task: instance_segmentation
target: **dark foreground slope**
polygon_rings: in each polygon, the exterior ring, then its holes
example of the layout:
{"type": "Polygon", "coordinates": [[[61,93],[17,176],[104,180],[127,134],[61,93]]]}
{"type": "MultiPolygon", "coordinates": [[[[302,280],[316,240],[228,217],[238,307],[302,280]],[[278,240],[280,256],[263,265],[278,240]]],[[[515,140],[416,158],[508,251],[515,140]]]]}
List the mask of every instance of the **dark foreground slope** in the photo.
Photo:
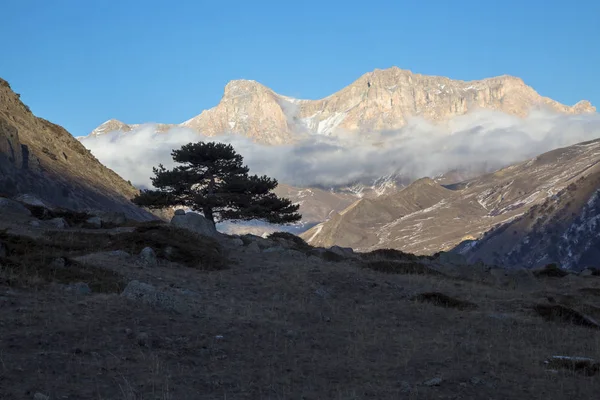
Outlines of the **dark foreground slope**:
{"type": "Polygon", "coordinates": [[[76,210],[94,209],[124,212],[129,218],[140,219],[150,219],[151,215],[135,206],[129,200],[138,192],[135,188],[111,170],[102,165],[84,146],[63,128],[41,118],[34,116],[20,100],[19,95],[13,92],[7,82],[0,78],[0,195],[12,197],[24,194],[30,194],[42,200],[47,204],[76,210]]]}
{"type": "Polygon", "coordinates": [[[194,238],[165,224],[109,229],[32,229],[25,215],[11,224],[0,218],[0,239],[6,255],[0,257],[0,399],[192,399],[595,399],[600,388],[599,366],[595,361],[543,363],[551,356],[576,356],[600,359],[599,331],[590,319],[600,317],[600,277],[570,275],[560,278],[537,277],[526,271],[508,272],[479,265],[453,266],[436,259],[383,251],[357,256],[347,251],[328,251],[311,248],[297,241],[251,237],[194,238]],[[159,258],[139,257],[142,247],[152,246],[159,258]],[[16,268],[23,256],[27,258],[29,268],[16,268]]]}

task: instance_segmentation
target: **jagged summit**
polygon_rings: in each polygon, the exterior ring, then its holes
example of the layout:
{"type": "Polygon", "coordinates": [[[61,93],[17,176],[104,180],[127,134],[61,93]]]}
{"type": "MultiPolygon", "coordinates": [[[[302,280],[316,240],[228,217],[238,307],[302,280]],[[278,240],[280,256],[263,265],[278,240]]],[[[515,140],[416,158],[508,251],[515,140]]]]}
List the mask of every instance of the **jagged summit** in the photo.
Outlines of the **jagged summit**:
{"type": "MultiPolygon", "coordinates": [[[[557,112],[570,114],[591,113],[596,111],[589,101],[583,100],[571,107],[540,95],[520,78],[508,75],[469,81],[455,80],[445,77],[424,75],[394,67],[384,69],[376,69],[363,75],[346,87],[322,99],[316,100],[301,100],[278,94],[257,81],[241,79],[231,81],[225,86],[223,96],[219,104],[180,124],[209,136],[231,133],[243,135],[259,142],[270,144],[289,144],[298,139],[299,134],[323,135],[348,134],[366,135],[374,131],[399,129],[406,124],[409,118],[418,116],[435,123],[440,123],[456,116],[480,109],[494,110],[524,118],[532,109],[542,108],[557,112]]],[[[124,129],[130,128],[135,125],[125,125],[124,129]]]]}

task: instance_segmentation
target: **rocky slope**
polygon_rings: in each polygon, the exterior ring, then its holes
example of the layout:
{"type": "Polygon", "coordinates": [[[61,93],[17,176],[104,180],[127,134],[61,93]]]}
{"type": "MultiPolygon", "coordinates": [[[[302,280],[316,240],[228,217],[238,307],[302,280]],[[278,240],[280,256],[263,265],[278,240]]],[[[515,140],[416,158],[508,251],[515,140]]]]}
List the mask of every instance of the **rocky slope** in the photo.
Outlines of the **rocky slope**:
{"type": "Polygon", "coordinates": [[[41,226],[47,222],[17,211],[24,206],[0,207],[0,369],[0,399],[141,399],[214,400],[296,399],[528,399],[596,399],[600,385],[598,333],[600,277],[570,274],[562,279],[539,277],[528,271],[509,271],[477,265],[456,266],[436,258],[411,256],[392,251],[367,254],[312,248],[285,234],[266,239],[254,237],[201,236],[177,227],[189,224],[142,224],[100,229],[72,224],[68,227],[41,226]]]}
{"type": "MultiPolygon", "coordinates": [[[[581,270],[587,267],[598,267],[600,254],[600,164],[596,163],[576,180],[572,179],[570,184],[543,202],[532,207],[522,216],[489,232],[479,241],[469,241],[460,245],[455,251],[463,254],[471,261],[482,261],[508,267],[536,267],[552,263],[556,263],[565,269],[581,270]]],[[[593,142],[588,146],[596,146],[593,142]]]]}
{"type": "Polygon", "coordinates": [[[63,128],[41,118],[34,116],[20,100],[19,95],[13,92],[7,82],[0,78],[0,193],[5,196],[32,195],[51,206],[58,206],[77,210],[86,209],[94,209],[124,212],[131,218],[140,219],[152,218],[150,214],[133,205],[129,200],[137,193],[137,189],[128,183],[111,170],[102,165],[84,146],[63,128]]]}
{"type": "MultiPolygon", "coordinates": [[[[257,82],[248,80],[233,80],[226,85],[222,99],[218,105],[179,125],[190,128],[209,136],[213,136],[229,132],[246,136],[256,141],[271,144],[291,143],[304,135],[324,135],[358,133],[366,136],[371,131],[382,131],[401,128],[410,117],[418,116],[431,121],[442,123],[452,117],[478,109],[498,110],[512,115],[526,116],[532,108],[544,108],[563,113],[581,113],[594,112],[595,108],[588,101],[582,101],[571,107],[541,96],[517,77],[503,76],[475,81],[460,81],[442,77],[421,75],[394,67],[367,73],[345,88],[323,99],[317,100],[300,100],[278,94],[257,82]]],[[[137,125],[128,125],[112,119],[93,131],[93,135],[117,129],[128,131],[137,125]]],[[[171,125],[162,125],[159,129],[166,130],[171,125]]]]}
{"type": "Polygon", "coordinates": [[[537,204],[542,204],[550,197],[592,171],[600,160],[600,139],[552,151],[535,158],[459,184],[442,186],[434,180],[424,179],[415,182],[396,194],[372,199],[361,199],[329,220],[312,228],[302,235],[310,244],[324,246],[339,245],[364,250],[379,248],[394,248],[417,254],[431,254],[441,250],[450,250],[464,240],[479,238],[488,230],[520,216],[537,204]]]}

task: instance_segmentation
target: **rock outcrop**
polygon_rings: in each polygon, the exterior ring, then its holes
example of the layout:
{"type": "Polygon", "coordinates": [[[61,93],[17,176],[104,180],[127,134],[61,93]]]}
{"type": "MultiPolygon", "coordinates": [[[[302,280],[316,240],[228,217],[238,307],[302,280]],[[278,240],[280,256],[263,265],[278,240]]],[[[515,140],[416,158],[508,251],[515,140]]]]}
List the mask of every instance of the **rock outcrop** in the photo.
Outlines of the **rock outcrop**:
{"type": "Polygon", "coordinates": [[[152,215],[132,204],[129,200],[139,191],[114,172],[104,166],[76,139],[63,128],[32,114],[28,107],[21,102],[20,96],[11,90],[8,83],[0,78],[0,196],[15,197],[22,195],[35,196],[48,206],[68,208],[76,210],[93,209],[122,212],[132,219],[151,219],[152,215]]]}

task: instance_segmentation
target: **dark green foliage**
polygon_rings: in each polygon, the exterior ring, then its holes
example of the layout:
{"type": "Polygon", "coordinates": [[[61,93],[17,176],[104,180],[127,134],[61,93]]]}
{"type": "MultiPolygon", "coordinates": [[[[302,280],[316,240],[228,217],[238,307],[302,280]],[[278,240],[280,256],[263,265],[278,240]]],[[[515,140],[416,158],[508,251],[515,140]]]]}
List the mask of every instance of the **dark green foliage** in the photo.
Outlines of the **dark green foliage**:
{"type": "Polygon", "coordinates": [[[292,234],[288,232],[274,232],[267,237],[270,239],[283,239],[288,241],[294,243],[296,249],[302,251],[309,251],[312,247],[306,243],[303,239],[296,235],[292,234]]]}
{"type": "Polygon", "coordinates": [[[415,261],[419,259],[419,257],[413,254],[403,252],[399,250],[395,249],[377,249],[367,253],[362,253],[362,258],[366,260],[377,260],[381,259],[398,260],[406,260],[415,261]]]}
{"type": "Polygon", "coordinates": [[[162,165],[152,169],[155,175],[151,180],[155,190],[144,190],[132,200],[139,206],[157,209],[175,206],[183,206],[202,212],[206,218],[213,222],[228,220],[249,220],[256,219],[274,223],[288,223],[300,220],[301,215],[297,213],[299,206],[294,204],[288,199],[278,197],[271,191],[279,185],[276,180],[266,176],[248,175],[248,167],[244,166],[242,156],[236,153],[231,145],[209,142],[200,142],[185,144],[181,149],[172,151],[173,160],[179,165],[169,171],[162,165]]]}

